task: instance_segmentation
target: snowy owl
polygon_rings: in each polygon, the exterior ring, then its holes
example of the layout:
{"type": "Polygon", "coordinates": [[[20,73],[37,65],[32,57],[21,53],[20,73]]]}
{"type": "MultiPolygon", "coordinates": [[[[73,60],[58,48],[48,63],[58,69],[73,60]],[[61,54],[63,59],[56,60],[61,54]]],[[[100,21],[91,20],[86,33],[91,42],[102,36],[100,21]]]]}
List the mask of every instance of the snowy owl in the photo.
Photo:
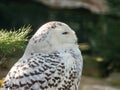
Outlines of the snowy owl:
{"type": "Polygon", "coordinates": [[[82,70],[83,61],[82,57],[81,52],[77,43],[77,38],[74,31],[67,25],[64,23],[57,21],[53,21],[49,22],[40,27],[30,40],[23,55],[11,69],[7,75],[3,84],[2,89],[3,90],[78,90],[78,87],[80,83],[80,79],[82,70]]]}

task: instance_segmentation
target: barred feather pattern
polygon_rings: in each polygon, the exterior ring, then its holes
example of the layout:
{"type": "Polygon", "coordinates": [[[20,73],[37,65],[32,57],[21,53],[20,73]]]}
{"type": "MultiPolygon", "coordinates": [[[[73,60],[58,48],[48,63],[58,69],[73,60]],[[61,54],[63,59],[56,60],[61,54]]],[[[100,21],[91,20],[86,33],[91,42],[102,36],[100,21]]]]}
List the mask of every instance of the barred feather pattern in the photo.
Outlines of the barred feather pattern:
{"type": "Polygon", "coordinates": [[[32,53],[31,57],[26,60],[23,60],[21,59],[16,63],[8,74],[5,80],[4,85],[2,90],[7,90],[5,89],[12,90],[77,90],[75,85],[76,83],[79,84],[77,80],[79,80],[81,73],[79,73],[82,69],[82,60],[79,55],[77,56],[73,55],[75,54],[72,50],[68,50],[61,53],[57,52],[50,54],[46,54],[32,53]],[[68,66],[69,63],[72,66],[68,66]]]}

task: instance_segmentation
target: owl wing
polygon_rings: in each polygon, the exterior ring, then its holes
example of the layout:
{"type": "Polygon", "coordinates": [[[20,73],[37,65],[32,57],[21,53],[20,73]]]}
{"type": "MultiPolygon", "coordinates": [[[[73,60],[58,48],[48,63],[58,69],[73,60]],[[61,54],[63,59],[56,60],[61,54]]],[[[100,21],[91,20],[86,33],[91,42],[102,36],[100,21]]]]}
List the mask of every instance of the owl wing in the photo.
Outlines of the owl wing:
{"type": "Polygon", "coordinates": [[[33,55],[29,58],[25,60],[24,58],[21,58],[12,68],[6,77],[5,81],[4,82],[3,89],[1,90],[7,90],[5,89],[14,90],[29,90],[27,89],[36,90],[75,90],[69,88],[74,88],[75,85],[77,81],[78,77],[80,71],[78,71],[78,66],[76,65],[75,58],[70,54],[59,54],[55,53],[53,54],[35,54],[33,55]]]}

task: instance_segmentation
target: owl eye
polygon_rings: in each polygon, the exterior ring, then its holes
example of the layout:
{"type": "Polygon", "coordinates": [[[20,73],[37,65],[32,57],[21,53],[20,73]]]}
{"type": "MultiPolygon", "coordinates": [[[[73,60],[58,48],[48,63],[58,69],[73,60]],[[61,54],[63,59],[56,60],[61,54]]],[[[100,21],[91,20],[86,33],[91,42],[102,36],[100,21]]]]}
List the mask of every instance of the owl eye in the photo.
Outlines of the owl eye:
{"type": "Polygon", "coordinates": [[[69,33],[70,32],[64,32],[61,34],[65,35],[69,33]]]}

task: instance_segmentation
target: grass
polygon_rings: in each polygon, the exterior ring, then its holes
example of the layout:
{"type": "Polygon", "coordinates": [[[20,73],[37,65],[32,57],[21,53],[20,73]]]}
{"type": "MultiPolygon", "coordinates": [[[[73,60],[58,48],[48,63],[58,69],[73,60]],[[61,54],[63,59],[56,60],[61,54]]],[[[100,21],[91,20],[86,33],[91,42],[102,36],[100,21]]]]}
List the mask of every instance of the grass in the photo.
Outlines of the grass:
{"type": "Polygon", "coordinates": [[[15,48],[23,49],[25,47],[25,43],[27,40],[27,34],[30,32],[31,28],[28,24],[28,26],[25,27],[25,26],[17,30],[9,30],[11,31],[3,30],[4,29],[0,30],[0,52],[4,53],[8,52],[6,53],[12,53],[10,52],[15,51],[15,48]]]}
{"type": "Polygon", "coordinates": [[[28,39],[28,35],[27,37],[28,33],[32,32],[31,31],[31,27],[29,24],[28,26],[24,26],[22,27],[17,30],[13,29],[14,30],[7,30],[1,29],[0,32],[0,66],[4,63],[2,62],[6,62],[8,60],[5,58],[8,58],[8,56],[19,53],[19,51],[23,51],[25,49],[27,40],[28,39]],[[16,52],[18,53],[15,53],[16,52]]]}

